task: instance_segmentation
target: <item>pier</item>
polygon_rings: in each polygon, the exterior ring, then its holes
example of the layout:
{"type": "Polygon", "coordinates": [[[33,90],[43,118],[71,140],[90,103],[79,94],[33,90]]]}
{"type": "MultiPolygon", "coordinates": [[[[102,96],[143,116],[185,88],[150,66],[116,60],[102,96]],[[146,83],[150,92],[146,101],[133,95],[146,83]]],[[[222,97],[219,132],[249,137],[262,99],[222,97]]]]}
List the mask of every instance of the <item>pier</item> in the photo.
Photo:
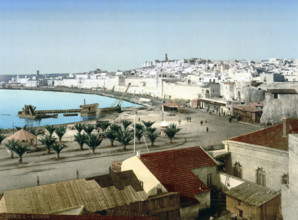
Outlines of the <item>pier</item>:
{"type": "Polygon", "coordinates": [[[60,114],[66,114],[65,116],[67,116],[67,114],[73,114],[79,113],[83,116],[93,116],[97,115],[98,109],[98,103],[92,103],[94,104],[82,105],[81,104],[80,109],[70,109],[50,110],[36,110],[36,107],[35,107],[31,105],[25,105],[23,109],[21,109],[23,110],[18,112],[18,116],[23,118],[34,119],[49,118],[53,117],[57,118],[59,113],[60,114]]]}
{"type": "Polygon", "coordinates": [[[80,109],[63,109],[61,110],[36,110],[35,113],[38,114],[60,114],[64,113],[62,114],[67,113],[81,113],[82,110],[80,109]]]}

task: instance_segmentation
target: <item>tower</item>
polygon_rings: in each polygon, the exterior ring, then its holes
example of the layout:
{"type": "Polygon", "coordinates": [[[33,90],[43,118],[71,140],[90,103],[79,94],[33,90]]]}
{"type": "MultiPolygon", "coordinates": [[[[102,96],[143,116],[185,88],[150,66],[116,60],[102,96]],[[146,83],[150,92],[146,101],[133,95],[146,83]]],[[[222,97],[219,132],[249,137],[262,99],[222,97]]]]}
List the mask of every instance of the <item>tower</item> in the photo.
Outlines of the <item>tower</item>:
{"type": "Polygon", "coordinates": [[[168,61],[168,57],[166,52],[165,54],[165,59],[166,63],[168,61]]]}

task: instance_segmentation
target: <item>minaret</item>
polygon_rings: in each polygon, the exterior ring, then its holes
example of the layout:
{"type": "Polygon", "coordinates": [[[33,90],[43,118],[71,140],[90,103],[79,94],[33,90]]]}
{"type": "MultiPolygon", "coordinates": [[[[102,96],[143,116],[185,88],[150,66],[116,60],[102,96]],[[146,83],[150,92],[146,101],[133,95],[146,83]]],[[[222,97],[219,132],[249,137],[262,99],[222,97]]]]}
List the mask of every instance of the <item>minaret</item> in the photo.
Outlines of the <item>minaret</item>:
{"type": "Polygon", "coordinates": [[[168,57],[166,52],[165,54],[165,59],[166,63],[168,61],[168,57]]]}

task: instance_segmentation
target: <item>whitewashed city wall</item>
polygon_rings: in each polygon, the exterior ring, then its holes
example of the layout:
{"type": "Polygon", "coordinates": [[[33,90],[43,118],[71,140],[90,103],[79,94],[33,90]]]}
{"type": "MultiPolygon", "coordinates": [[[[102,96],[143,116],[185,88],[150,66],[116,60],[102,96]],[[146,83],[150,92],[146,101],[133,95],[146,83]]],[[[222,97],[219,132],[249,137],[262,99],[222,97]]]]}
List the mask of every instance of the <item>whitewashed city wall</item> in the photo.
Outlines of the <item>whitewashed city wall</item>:
{"type": "Polygon", "coordinates": [[[263,168],[266,174],[266,186],[275,190],[281,190],[281,182],[283,173],[288,173],[288,163],[289,157],[287,151],[279,150],[267,147],[255,145],[233,141],[224,141],[225,149],[231,153],[231,160],[227,164],[227,172],[233,175],[233,167],[236,162],[239,162],[242,167],[242,179],[257,183],[256,182],[256,172],[258,168],[263,168]]]}
{"type": "Polygon", "coordinates": [[[281,121],[283,117],[298,117],[298,94],[278,94],[277,98],[274,98],[274,95],[268,92],[265,96],[265,100],[264,104],[263,113],[261,117],[260,122],[265,124],[268,123],[274,124],[279,122],[281,121]]]}
{"type": "Polygon", "coordinates": [[[171,96],[171,99],[182,99],[189,100],[197,98],[200,91],[201,86],[191,85],[182,85],[171,83],[169,83],[163,82],[163,96],[171,96]]]}

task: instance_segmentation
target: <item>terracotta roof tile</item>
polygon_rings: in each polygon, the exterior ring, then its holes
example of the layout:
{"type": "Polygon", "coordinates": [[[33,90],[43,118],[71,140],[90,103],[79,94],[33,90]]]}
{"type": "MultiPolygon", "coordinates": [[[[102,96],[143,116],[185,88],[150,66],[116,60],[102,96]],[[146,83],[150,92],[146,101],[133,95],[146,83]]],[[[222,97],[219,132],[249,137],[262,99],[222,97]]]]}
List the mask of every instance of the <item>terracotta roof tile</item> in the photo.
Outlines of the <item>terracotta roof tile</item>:
{"type": "MultiPolygon", "coordinates": [[[[266,128],[262,129],[258,131],[243,135],[228,139],[230,140],[247,143],[250,144],[258,145],[287,151],[288,149],[288,135],[287,137],[283,137],[283,123],[282,123],[266,128]]],[[[286,124],[288,133],[298,133],[298,119],[287,119],[286,124]]]]}
{"type": "Polygon", "coordinates": [[[180,197],[181,203],[188,202],[198,203],[194,196],[194,195],[211,190],[191,171],[193,169],[210,166],[217,166],[216,162],[200,147],[193,147],[189,148],[152,153],[150,153],[141,155],[141,160],[159,181],[165,186],[168,191],[173,192],[180,192],[180,197]]]}

